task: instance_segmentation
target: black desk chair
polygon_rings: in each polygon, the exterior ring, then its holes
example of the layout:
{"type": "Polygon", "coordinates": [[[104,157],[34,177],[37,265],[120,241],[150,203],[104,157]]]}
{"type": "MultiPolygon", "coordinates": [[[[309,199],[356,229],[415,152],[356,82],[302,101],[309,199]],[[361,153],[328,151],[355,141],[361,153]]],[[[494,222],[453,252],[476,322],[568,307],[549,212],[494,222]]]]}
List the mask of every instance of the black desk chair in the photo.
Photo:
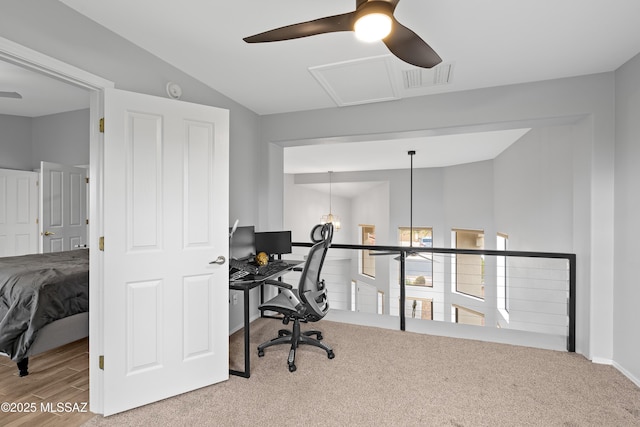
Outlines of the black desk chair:
{"type": "Polygon", "coordinates": [[[284,282],[273,281],[268,282],[281,288],[281,292],[275,297],[259,306],[260,310],[269,310],[279,312],[284,316],[283,324],[288,324],[290,320],[294,320],[292,331],[280,329],[277,337],[258,346],[258,353],[260,357],[264,356],[264,349],[271,346],[281,344],[291,344],[288,360],[289,372],[296,371],[295,356],[297,347],[301,344],[309,344],[324,349],[329,359],[335,358],[332,348],[320,341],[323,339],[321,331],[315,330],[300,332],[300,323],[316,322],[323,318],[330,308],[327,299],[327,292],[324,281],[320,279],[320,274],[327,251],[330,246],[333,234],[333,227],[331,223],[316,225],[311,232],[311,239],[315,243],[311,248],[307,257],[297,289],[284,282]],[[313,338],[314,334],[317,339],[313,338]]]}

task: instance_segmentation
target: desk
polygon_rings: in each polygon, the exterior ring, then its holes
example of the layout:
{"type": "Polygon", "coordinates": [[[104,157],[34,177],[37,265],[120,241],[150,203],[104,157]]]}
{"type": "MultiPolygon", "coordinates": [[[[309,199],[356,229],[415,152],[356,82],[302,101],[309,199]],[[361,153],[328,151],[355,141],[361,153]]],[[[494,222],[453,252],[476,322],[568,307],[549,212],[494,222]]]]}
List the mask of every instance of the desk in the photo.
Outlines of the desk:
{"type": "Polygon", "coordinates": [[[249,326],[250,328],[249,313],[250,308],[249,301],[250,290],[263,285],[265,281],[275,279],[292,270],[303,263],[302,261],[278,261],[283,263],[282,269],[268,276],[262,276],[257,278],[253,278],[246,276],[240,279],[229,282],[229,289],[234,290],[243,291],[244,307],[244,354],[245,366],[244,371],[239,371],[230,369],[228,373],[246,378],[250,378],[250,359],[249,348],[250,344],[249,339],[249,326]]]}

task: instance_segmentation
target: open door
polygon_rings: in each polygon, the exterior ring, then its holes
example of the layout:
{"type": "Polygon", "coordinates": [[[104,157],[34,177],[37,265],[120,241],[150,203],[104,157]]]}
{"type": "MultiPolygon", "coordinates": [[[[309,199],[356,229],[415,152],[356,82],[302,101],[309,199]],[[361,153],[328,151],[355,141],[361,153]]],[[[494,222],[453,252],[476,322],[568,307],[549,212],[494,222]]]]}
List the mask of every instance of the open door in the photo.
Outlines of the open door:
{"type": "Polygon", "coordinates": [[[103,414],[110,415],[228,379],[228,189],[228,158],[229,118],[227,110],[111,89],[104,92],[105,120],[104,130],[103,207],[104,250],[103,255],[103,350],[103,414]]]}
{"type": "Polygon", "coordinates": [[[43,253],[71,250],[83,247],[87,244],[87,196],[88,192],[87,177],[88,169],[41,161],[40,175],[40,245],[43,253]]]}

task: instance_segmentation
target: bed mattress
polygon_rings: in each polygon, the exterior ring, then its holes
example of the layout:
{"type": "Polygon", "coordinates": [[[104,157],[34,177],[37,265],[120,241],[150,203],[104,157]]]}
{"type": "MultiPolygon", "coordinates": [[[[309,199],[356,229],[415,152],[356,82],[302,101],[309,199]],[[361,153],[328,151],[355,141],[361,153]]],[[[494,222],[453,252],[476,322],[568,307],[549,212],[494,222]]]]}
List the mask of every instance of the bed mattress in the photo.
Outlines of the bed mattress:
{"type": "Polygon", "coordinates": [[[89,258],[87,249],[70,251],[0,258],[0,352],[4,353],[17,362],[26,356],[40,329],[51,322],[89,310],[89,258]]]}

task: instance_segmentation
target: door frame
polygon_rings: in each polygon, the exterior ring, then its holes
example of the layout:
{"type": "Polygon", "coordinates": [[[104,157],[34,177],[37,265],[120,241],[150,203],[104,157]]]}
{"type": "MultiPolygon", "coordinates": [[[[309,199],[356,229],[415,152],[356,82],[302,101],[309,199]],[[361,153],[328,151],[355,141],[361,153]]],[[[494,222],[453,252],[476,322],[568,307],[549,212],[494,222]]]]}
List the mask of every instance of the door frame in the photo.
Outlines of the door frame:
{"type": "Polygon", "coordinates": [[[95,413],[103,414],[103,371],[99,369],[99,355],[103,353],[103,318],[102,295],[103,259],[102,252],[98,250],[98,239],[102,234],[102,196],[102,184],[103,137],[99,129],[99,122],[103,112],[104,89],[116,87],[113,82],[41,53],[4,38],[0,36],[0,59],[22,67],[57,79],[90,92],[90,128],[89,215],[89,234],[87,240],[91,249],[89,283],[90,294],[89,327],[90,338],[89,345],[90,399],[90,410],[95,413]]]}

